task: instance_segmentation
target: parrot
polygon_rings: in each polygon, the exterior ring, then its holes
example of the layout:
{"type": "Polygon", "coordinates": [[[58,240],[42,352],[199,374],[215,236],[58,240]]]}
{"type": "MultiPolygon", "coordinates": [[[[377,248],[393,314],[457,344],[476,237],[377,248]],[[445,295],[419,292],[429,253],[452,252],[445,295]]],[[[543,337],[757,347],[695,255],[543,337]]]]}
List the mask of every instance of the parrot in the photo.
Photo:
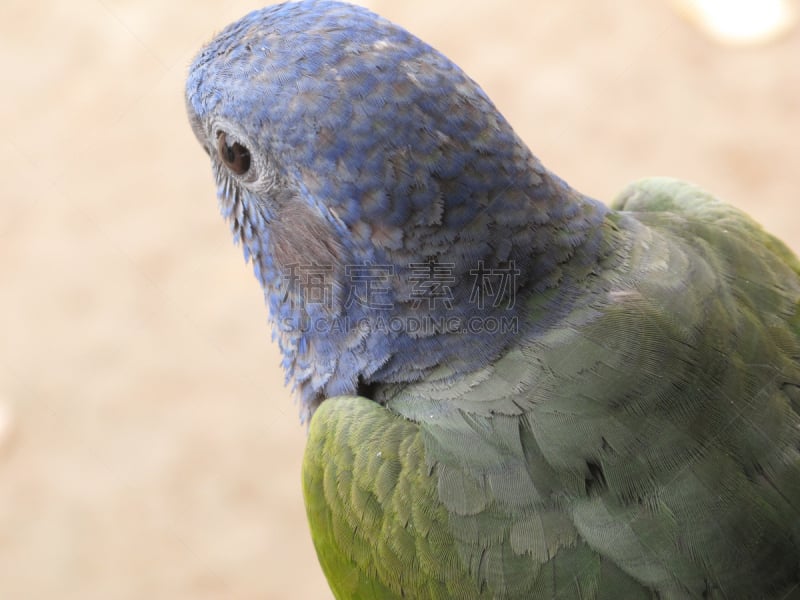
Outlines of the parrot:
{"type": "Polygon", "coordinates": [[[321,569],[337,599],[800,599],[800,263],[790,249],[744,213],[691,183],[659,176],[634,181],[606,203],[579,192],[542,165],[480,87],[447,57],[402,28],[364,8],[332,0],[310,0],[266,6],[229,25],[200,50],[189,67],[185,95],[189,123],[211,162],[219,207],[261,286],[284,371],[308,428],[301,480],[309,527],[321,569]]]}

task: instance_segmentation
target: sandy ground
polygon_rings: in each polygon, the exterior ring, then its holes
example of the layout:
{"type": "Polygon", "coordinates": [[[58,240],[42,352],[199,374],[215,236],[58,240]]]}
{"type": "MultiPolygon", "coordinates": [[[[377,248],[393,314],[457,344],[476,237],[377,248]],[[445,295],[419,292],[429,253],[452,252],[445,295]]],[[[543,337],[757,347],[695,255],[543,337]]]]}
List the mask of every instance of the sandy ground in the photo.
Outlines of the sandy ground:
{"type": "MultiPolygon", "coordinates": [[[[246,1],[81,0],[77,2],[5,0],[0,8],[1,136],[0,309],[0,599],[256,599],[330,598],[308,537],[298,476],[305,432],[278,368],[259,288],[218,215],[208,163],[185,121],[182,85],[191,56],[216,30],[260,4],[246,1]]],[[[660,2],[634,0],[534,2],[374,1],[365,4],[401,23],[449,55],[481,83],[541,159],[582,191],[608,201],[629,179],[662,173],[693,180],[746,210],[800,251],[800,33],[765,47],[734,49],[712,44],[660,2]]]]}

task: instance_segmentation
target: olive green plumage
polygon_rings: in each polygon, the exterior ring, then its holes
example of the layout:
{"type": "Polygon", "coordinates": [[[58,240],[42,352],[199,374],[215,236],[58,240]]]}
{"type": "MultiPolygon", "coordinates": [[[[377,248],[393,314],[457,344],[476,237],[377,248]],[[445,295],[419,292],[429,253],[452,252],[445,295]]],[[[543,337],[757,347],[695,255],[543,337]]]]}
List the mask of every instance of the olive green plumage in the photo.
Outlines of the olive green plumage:
{"type": "MultiPolygon", "coordinates": [[[[382,387],[376,400],[344,397],[326,399],[312,418],[303,476],[309,520],[320,561],[337,598],[538,598],[581,599],[790,598],[800,594],[800,367],[800,265],[790,251],[741,212],[688,184],[664,178],[635,182],[617,198],[602,227],[607,257],[591,271],[571,274],[577,300],[568,314],[517,341],[498,361],[457,379],[443,366],[418,383],[382,387]]],[[[528,318],[537,318],[546,300],[536,295],[525,300],[528,318]]]]}

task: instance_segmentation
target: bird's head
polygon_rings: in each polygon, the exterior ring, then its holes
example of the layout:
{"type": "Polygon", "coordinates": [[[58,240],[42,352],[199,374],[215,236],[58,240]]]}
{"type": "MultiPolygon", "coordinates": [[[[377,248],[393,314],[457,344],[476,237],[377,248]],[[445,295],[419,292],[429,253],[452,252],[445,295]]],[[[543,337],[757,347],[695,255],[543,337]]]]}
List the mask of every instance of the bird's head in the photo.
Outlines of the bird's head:
{"type": "Polygon", "coordinates": [[[573,208],[551,201],[554,195],[572,193],[564,183],[549,174],[529,152],[478,85],[443,55],[399,27],[360,7],[323,0],[282,4],[255,11],[225,29],[200,52],[192,64],[186,87],[187,108],[194,133],[211,157],[221,207],[265,291],[288,375],[300,388],[302,401],[309,412],[326,396],[357,392],[359,384],[411,381],[447,361],[457,370],[497,352],[504,340],[483,334],[464,357],[466,319],[490,314],[500,304],[508,306],[516,290],[533,279],[545,281],[563,248],[551,255],[537,229],[563,220],[573,208]],[[497,275],[494,291],[505,273],[513,275],[499,294],[478,303],[474,278],[483,271],[497,275]],[[410,319],[444,317],[429,329],[410,319]]]}

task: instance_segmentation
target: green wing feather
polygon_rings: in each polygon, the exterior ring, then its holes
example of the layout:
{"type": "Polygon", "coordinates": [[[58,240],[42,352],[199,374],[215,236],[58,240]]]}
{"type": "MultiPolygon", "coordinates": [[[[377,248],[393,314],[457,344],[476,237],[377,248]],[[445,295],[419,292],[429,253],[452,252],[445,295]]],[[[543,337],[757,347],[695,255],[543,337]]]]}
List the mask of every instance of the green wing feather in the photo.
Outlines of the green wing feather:
{"type": "MultiPolygon", "coordinates": [[[[383,390],[383,405],[363,398],[334,398],[324,401],[312,419],[304,466],[304,490],[312,532],[320,561],[337,598],[614,598],[785,598],[800,581],[800,268],[790,251],[742,213],[690,185],[665,178],[635,182],[618,197],[606,227],[610,246],[615,248],[604,267],[583,281],[582,300],[568,316],[534,336],[523,339],[494,364],[457,379],[445,366],[421,383],[383,390]]],[[[527,308],[533,319],[541,307],[534,297],[527,308]]]]}
{"type": "Polygon", "coordinates": [[[424,428],[364,398],[340,397],[324,401],[313,417],[304,461],[303,486],[309,520],[321,565],[337,599],[352,599],[549,598],[553,597],[620,598],[617,593],[625,591],[624,599],[651,598],[644,588],[580,540],[566,513],[555,508],[545,509],[526,501],[514,501],[522,509],[515,515],[496,502],[485,502],[486,494],[477,491],[482,485],[466,470],[452,469],[444,464],[428,463],[424,428]],[[613,583],[613,590],[598,596],[600,582],[613,583]]]}

